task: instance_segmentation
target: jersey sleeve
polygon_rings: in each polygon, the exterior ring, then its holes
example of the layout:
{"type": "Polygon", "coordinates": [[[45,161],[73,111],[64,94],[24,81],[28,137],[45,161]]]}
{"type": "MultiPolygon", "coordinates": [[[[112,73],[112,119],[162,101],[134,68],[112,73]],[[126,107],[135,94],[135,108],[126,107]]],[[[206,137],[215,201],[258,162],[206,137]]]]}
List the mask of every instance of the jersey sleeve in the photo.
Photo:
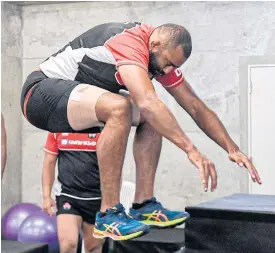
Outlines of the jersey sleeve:
{"type": "Polygon", "coordinates": [[[177,87],[184,82],[184,79],[182,71],[178,68],[176,68],[168,74],[156,77],[155,79],[160,83],[166,88],[173,88],[177,87]]]}
{"type": "Polygon", "coordinates": [[[56,137],[57,136],[53,133],[49,133],[47,137],[46,144],[45,143],[44,151],[49,153],[57,155],[58,153],[58,145],[56,137]]]}
{"type": "Polygon", "coordinates": [[[113,55],[116,61],[116,66],[118,67],[122,65],[127,65],[131,64],[136,65],[144,69],[148,72],[149,57],[148,42],[150,33],[153,31],[153,27],[148,26],[144,24],[140,26],[134,27],[130,29],[126,30],[120,34],[117,35],[110,39],[105,45],[109,49],[113,55]]]}

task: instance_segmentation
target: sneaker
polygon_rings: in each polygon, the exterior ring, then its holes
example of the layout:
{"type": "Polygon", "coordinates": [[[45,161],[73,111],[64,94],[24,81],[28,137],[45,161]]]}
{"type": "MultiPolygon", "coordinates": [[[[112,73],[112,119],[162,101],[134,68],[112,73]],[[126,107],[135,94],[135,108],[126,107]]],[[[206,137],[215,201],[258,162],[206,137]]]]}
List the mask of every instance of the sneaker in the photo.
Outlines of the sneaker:
{"type": "Polygon", "coordinates": [[[129,216],[136,220],[141,222],[144,224],[149,225],[155,227],[160,227],[165,228],[170,227],[174,227],[182,224],[190,217],[189,213],[181,211],[171,211],[163,207],[161,203],[157,201],[155,197],[152,197],[154,198],[145,201],[141,204],[133,204],[133,206],[129,211],[129,216]]]}
{"type": "Polygon", "coordinates": [[[128,240],[134,238],[139,237],[149,232],[149,226],[146,225],[129,217],[125,212],[125,210],[122,204],[118,204],[113,207],[109,209],[104,213],[100,212],[97,212],[96,217],[95,226],[93,234],[94,237],[102,239],[106,237],[109,237],[114,240],[128,240]]]}

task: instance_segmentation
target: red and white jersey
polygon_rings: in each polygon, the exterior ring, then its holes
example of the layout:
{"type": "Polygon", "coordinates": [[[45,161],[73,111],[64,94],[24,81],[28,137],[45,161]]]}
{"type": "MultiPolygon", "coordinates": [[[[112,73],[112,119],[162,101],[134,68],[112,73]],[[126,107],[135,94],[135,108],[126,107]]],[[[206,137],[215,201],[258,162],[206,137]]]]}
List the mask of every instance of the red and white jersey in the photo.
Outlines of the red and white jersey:
{"type": "MultiPolygon", "coordinates": [[[[58,78],[68,80],[75,80],[80,82],[98,86],[107,90],[118,93],[119,89],[126,89],[118,72],[116,67],[127,64],[134,64],[144,69],[151,76],[148,69],[149,61],[149,52],[148,45],[149,39],[155,27],[142,23],[135,23],[107,23],[99,25],[82,34],[46,60],[40,66],[41,70],[50,78],[58,78]]],[[[166,87],[175,87],[181,84],[184,80],[183,75],[180,69],[176,69],[166,75],[157,77],[156,80],[166,87]]]]}
{"type": "Polygon", "coordinates": [[[96,146],[100,134],[76,133],[49,133],[46,142],[44,149],[47,152],[58,156],[58,185],[56,194],[58,195],[62,194],[78,198],[90,199],[99,198],[101,197],[99,172],[98,163],[96,152],[96,146]]]}

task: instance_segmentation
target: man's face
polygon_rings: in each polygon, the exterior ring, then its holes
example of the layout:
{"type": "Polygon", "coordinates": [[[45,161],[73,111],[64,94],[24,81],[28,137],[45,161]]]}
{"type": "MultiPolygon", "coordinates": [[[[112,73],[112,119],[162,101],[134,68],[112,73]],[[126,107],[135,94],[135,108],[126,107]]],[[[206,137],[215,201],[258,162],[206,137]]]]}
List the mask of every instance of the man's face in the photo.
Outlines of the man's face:
{"type": "Polygon", "coordinates": [[[149,53],[149,72],[154,76],[158,76],[170,73],[170,72],[176,68],[180,67],[185,61],[185,59],[183,55],[183,47],[179,46],[175,48],[169,47],[171,48],[163,48],[159,47],[152,48],[149,53]]]}

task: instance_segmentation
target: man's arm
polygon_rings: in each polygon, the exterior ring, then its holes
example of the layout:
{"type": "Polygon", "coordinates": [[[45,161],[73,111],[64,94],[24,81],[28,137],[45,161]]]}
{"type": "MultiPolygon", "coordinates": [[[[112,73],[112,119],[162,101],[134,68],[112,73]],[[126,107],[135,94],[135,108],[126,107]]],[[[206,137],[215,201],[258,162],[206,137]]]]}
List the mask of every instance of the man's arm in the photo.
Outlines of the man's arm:
{"type": "Polygon", "coordinates": [[[143,69],[134,65],[123,65],[118,67],[118,70],[123,81],[130,93],[131,97],[140,109],[141,113],[147,122],[158,132],[176,145],[188,154],[188,157],[195,166],[200,169],[200,173],[205,191],[207,188],[209,174],[212,178],[212,191],[217,186],[216,177],[217,179],[215,168],[212,162],[198,152],[196,148],[189,138],[184,134],[174,116],[162,101],[158,97],[156,94],[147,72],[143,69]]]}
{"type": "Polygon", "coordinates": [[[43,198],[47,198],[51,197],[52,188],[55,178],[55,168],[57,160],[57,156],[56,154],[52,154],[46,151],[45,150],[45,154],[43,163],[42,178],[42,182],[43,198]]]}
{"type": "Polygon", "coordinates": [[[216,114],[206,106],[203,102],[195,93],[188,82],[185,79],[182,84],[175,88],[165,88],[175,99],[180,106],[189,114],[204,133],[224,149],[228,152],[230,160],[235,161],[240,167],[245,166],[249,171],[253,180],[261,184],[261,181],[257,171],[250,160],[242,153],[236,143],[232,140],[224,126],[216,114]]]}
{"type": "Polygon", "coordinates": [[[187,153],[194,148],[194,146],[189,138],[184,134],[174,116],[171,112],[166,106],[158,97],[150,80],[147,72],[143,69],[139,67],[132,65],[121,65],[118,69],[122,79],[130,94],[132,99],[136,103],[145,119],[162,135],[168,139],[180,148],[187,153]]]}
{"type": "Polygon", "coordinates": [[[7,154],[7,140],[5,124],[4,118],[2,112],[1,114],[1,178],[2,180],[6,164],[7,154]]]}
{"type": "Polygon", "coordinates": [[[198,97],[188,82],[185,79],[182,84],[175,88],[166,88],[167,91],[174,97],[177,102],[192,118],[196,123],[201,130],[209,137],[229,153],[230,152],[234,152],[239,150],[239,148],[233,141],[230,137],[227,131],[222,123],[215,113],[207,107],[203,101],[198,97]]]}

